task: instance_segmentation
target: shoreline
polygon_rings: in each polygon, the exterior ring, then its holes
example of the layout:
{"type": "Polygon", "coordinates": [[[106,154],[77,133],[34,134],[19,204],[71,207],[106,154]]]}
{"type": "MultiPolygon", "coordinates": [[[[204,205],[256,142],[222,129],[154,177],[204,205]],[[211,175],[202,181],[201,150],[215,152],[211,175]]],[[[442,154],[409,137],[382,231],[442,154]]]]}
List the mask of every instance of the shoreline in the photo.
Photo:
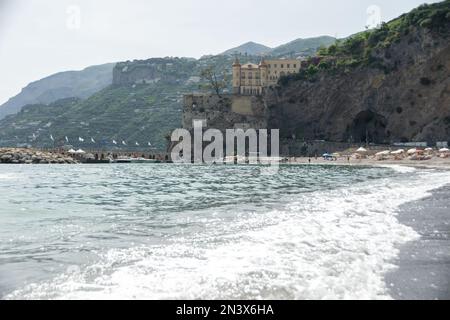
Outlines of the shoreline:
{"type": "Polygon", "coordinates": [[[425,198],[405,204],[399,207],[398,219],[400,223],[412,228],[420,235],[419,239],[405,244],[399,247],[399,255],[392,262],[397,268],[385,275],[385,282],[389,293],[395,300],[450,300],[450,182],[447,186],[431,191],[431,195],[425,198]]]}
{"type": "Polygon", "coordinates": [[[324,160],[321,158],[316,159],[314,158],[302,157],[300,158],[289,158],[288,162],[282,164],[285,165],[317,165],[340,166],[352,166],[356,167],[367,166],[383,167],[390,166],[401,166],[412,167],[420,169],[439,169],[450,170],[450,158],[443,159],[439,158],[434,158],[430,160],[422,161],[417,161],[405,159],[401,160],[388,160],[380,161],[372,159],[364,159],[358,160],[352,159],[348,162],[347,159],[340,158],[336,161],[332,161],[324,160]],[[309,163],[309,159],[311,159],[311,163],[309,163]]]}

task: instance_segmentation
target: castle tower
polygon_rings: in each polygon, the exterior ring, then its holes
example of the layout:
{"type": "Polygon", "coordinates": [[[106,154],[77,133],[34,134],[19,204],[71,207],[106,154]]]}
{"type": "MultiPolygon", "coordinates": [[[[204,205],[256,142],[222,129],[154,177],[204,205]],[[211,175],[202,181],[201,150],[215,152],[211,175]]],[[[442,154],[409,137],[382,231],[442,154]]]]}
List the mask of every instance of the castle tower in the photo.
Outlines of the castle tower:
{"type": "Polygon", "coordinates": [[[236,57],[235,61],[232,67],[233,71],[233,93],[236,94],[240,94],[241,82],[241,65],[238,58],[236,57]]]}

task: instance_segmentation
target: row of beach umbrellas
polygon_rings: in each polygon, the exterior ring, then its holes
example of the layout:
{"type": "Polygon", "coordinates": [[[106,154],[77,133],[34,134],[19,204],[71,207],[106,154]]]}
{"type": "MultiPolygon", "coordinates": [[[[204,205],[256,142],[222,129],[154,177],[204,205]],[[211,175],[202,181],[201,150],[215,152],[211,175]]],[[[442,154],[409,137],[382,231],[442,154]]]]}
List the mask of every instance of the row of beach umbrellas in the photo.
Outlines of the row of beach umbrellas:
{"type": "Polygon", "coordinates": [[[80,149],[77,150],[71,149],[67,152],[70,154],[85,154],[86,152],[84,150],[80,149]]]}
{"type": "MultiPolygon", "coordinates": [[[[407,151],[403,150],[405,149],[401,149],[394,151],[387,150],[385,151],[379,152],[375,155],[378,156],[386,156],[391,154],[394,155],[398,155],[406,153],[410,155],[422,152],[432,152],[435,150],[432,148],[427,148],[424,150],[420,150],[416,148],[414,148],[407,151]]],[[[363,154],[368,152],[368,150],[362,147],[355,151],[360,154],[363,154]]],[[[446,148],[440,148],[442,149],[438,149],[439,153],[450,153],[450,149],[446,148]]]]}
{"type": "MultiPolygon", "coordinates": [[[[121,143],[120,143],[116,140],[112,139],[111,142],[115,145],[119,145],[119,144],[126,146],[130,144],[124,140],[122,140],[121,143]]],[[[78,142],[84,143],[86,140],[86,139],[82,137],[78,137],[78,142]]],[[[90,139],[90,143],[95,144],[96,142],[96,140],[95,139],[91,137],[90,139]]],[[[50,140],[54,142],[56,140],[55,139],[51,133],[50,135],[50,140]]],[[[65,138],[64,138],[67,143],[70,143],[70,141],[68,137],[66,135],[65,138]]],[[[134,145],[139,146],[142,144],[136,141],[134,144],[134,145]]],[[[147,142],[147,146],[151,147],[152,146],[151,142],[147,142]]],[[[36,140],[36,136],[33,132],[33,140],[36,140]]],[[[133,143],[129,143],[132,145],[133,145],[133,143]]],[[[89,143],[89,140],[86,142],[89,143]]]]}

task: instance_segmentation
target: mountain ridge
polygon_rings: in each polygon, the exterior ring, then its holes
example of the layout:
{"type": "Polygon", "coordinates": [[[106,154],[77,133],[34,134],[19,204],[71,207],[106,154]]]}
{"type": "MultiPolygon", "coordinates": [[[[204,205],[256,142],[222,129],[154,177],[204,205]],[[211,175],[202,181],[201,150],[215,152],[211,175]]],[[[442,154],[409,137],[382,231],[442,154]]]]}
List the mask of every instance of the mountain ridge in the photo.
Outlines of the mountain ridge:
{"type": "Polygon", "coordinates": [[[56,73],[41,79],[32,82],[22,89],[20,93],[12,97],[6,102],[0,106],[0,119],[12,114],[19,112],[23,106],[30,104],[48,104],[58,100],[71,97],[86,98],[104,88],[112,83],[112,73],[115,63],[108,63],[106,64],[91,66],[79,71],[65,71],[56,73]]]}
{"type": "Polygon", "coordinates": [[[273,48],[267,46],[256,42],[250,41],[231,49],[229,49],[219,55],[253,55],[260,56],[264,55],[276,57],[283,57],[289,55],[311,55],[321,47],[333,44],[337,39],[330,36],[317,36],[319,37],[303,38],[299,38],[273,48]]]}

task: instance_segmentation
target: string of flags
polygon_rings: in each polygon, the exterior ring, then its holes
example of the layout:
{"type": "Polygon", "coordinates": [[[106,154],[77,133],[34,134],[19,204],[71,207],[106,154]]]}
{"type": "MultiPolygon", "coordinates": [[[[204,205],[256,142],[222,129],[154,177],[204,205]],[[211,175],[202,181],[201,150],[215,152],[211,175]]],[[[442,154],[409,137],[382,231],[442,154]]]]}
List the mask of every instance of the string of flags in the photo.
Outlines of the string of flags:
{"type": "MultiPolygon", "coordinates": [[[[83,143],[86,141],[85,138],[81,137],[78,137],[78,142],[82,142],[83,143]]],[[[97,143],[95,139],[92,137],[91,136],[90,141],[92,144],[96,144],[97,143]]],[[[66,143],[70,143],[69,137],[65,135],[64,139],[66,143]]],[[[124,140],[122,140],[121,143],[124,146],[128,146],[128,143],[124,140]]],[[[51,133],[50,136],[50,140],[54,142],[55,142],[55,139],[53,135],[51,133]]],[[[118,145],[118,143],[114,138],[111,142],[115,145],[118,145]]],[[[36,141],[37,137],[35,133],[33,133],[32,137],[34,141],[35,139],[36,141]]],[[[141,146],[141,145],[137,140],[135,143],[135,146],[141,146]]],[[[147,146],[152,147],[152,146],[151,142],[147,142],[147,146]]],[[[101,141],[104,143],[105,143],[105,141],[101,141]]]]}

